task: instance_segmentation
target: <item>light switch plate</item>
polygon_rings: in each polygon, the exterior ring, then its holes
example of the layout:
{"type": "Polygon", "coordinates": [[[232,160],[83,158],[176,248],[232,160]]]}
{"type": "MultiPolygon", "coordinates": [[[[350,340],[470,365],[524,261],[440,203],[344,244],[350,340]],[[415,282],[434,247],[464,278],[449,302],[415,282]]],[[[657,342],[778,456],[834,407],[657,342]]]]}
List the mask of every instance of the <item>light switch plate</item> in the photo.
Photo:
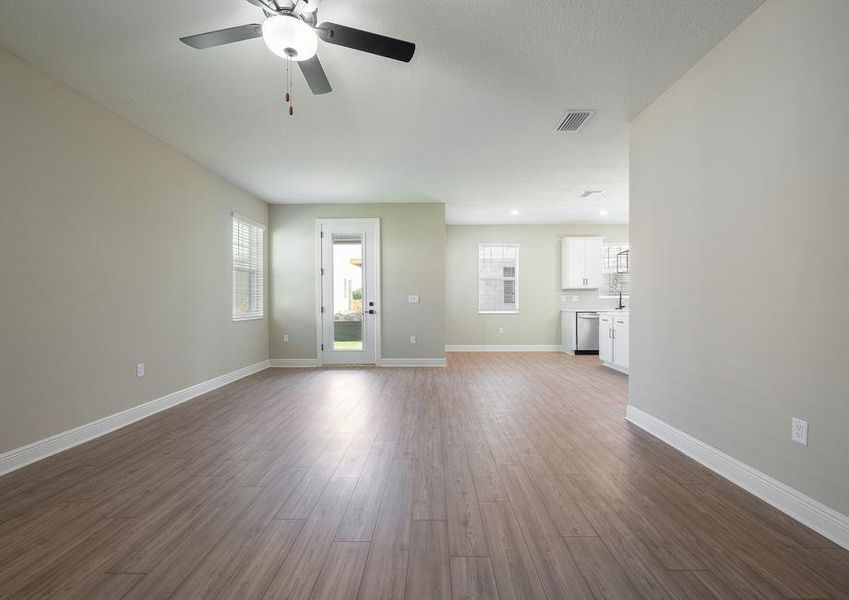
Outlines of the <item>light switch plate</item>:
{"type": "Polygon", "coordinates": [[[499,326],[498,330],[498,334],[503,334],[504,332],[504,328],[503,326],[499,326]]]}
{"type": "Polygon", "coordinates": [[[408,303],[413,304],[419,303],[420,301],[420,296],[418,295],[408,295],[408,303]]]}
{"type": "Polygon", "coordinates": [[[288,343],[289,341],[289,336],[288,334],[284,334],[283,337],[283,341],[284,343],[288,343]]]}
{"type": "Polygon", "coordinates": [[[791,439],[793,441],[806,446],[808,445],[808,424],[806,421],[796,418],[792,418],[792,424],[791,439]]]}
{"type": "Polygon", "coordinates": [[[579,296],[575,295],[573,295],[572,298],[572,302],[579,302],[580,298],[579,296]]]}
{"type": "Polygon", "coordinates": [[[411,345],[415,345],[417,343],[417,339],[415,335],[411,335],[410,338],[410,343],[411,345]]]}
{"type": "Polygon", "coordinates": [[[145,364],[143,363],[139,363],[138,362],[136,371],[137,377],[143,377],[145,374],[145,364]]]}

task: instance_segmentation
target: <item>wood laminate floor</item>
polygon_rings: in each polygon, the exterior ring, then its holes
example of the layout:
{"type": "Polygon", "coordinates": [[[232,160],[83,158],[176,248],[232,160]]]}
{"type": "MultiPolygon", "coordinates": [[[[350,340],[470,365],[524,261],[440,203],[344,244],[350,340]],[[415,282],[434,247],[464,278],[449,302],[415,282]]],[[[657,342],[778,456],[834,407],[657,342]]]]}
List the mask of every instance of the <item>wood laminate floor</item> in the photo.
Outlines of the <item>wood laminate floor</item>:
{"type": "Polygon", "coordinates": [[[624,421],[628,378],[600,367],[593,356],[506,354],[450,354],[448,368],[388,369],[267,370],[101,438],[0,478],[0,598],[111,599],[435,599],[606,599],[849,598],[849,554],[624,421]]]}

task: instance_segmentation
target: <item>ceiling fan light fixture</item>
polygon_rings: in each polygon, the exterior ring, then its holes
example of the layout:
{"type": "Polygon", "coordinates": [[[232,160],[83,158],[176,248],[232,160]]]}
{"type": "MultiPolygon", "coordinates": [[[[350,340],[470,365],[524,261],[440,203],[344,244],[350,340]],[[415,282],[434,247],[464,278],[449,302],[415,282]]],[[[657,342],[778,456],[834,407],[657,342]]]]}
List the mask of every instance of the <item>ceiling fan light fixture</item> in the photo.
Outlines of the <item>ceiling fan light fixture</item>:
{"type": "Polygon", "coordinates": [[[303,61],[312,58],[317,51],[318,37],[311,27],[295,16],[283,15],[269,17],[262,23],[262,37],[269,50],[280,57],[297,61],[303,61]]]}

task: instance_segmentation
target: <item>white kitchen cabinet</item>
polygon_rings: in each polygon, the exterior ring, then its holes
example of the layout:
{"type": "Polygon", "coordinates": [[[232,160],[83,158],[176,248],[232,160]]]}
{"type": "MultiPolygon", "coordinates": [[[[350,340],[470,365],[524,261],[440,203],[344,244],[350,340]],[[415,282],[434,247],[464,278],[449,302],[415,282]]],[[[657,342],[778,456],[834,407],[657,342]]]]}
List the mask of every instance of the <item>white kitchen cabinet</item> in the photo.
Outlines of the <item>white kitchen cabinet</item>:
{"type": "Polygon", "coordinates": [[[609,313],[602,313],[599,317],[599,358],[605,363],[613,363],[613,316],[609,313]]]}
{"type": "Polygon", "coordinates": [[[602,282],[602,269],[601,258],[603,238],[599,237],[569,237],[562,239],[561,244],[562,259],[561,266],[561,289],[598,289],[602,282]]]}
{"type": "Polygon", "coordinates": [[[614,315],[613,320],[613,365],[626,372],[629,370],[629,317],[624,315],[614,315]]]}
{"type": "Polygon", "coordinates": [[[629,313],[610,312],[599,314],[599,357],[605,366],[627,373],[629,369],[629,313]]]}

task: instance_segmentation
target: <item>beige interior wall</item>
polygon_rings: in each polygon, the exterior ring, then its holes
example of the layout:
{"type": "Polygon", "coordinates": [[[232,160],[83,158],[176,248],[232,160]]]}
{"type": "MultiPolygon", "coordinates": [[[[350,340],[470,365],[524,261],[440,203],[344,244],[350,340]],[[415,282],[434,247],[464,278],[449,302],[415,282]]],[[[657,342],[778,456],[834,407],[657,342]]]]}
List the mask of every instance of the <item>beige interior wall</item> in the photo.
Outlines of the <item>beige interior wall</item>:
{"type": "Polygon", "coordinates": [[[561,296],[565,297],[564,307],[581,308],[615,307],[616,301],[609,299],[600,299],[597,291],[573,291],[561,292],[561,238],[571,236],[603,236],[607,241],[628,242],[628,225],[493,225],[479,226],[453,225],[447,227],[446,272],[446,336],[448,345],[560,345],[560,320],[561,296]],[[478,243],[519,243],[519,314],[478,314],[478,243]],[[504,334],[498,333],[500,327],[504,328],[504,334]]]}
{"type": "Polygon", "coordinates": [[[229,184],[181,154],[7,52],[0,52],[0,293],[0,453],[263,360],[268,356],[268,320],[233,323],[231,319],[231,211],[236,210],[260,222],[267,222],[267,205],[229,184]],[[146,363],[146,377],[136,378],[136,363],[146,363]]]}
{"type": "Polygon", "coordinates": [[[631,316],[631,404],[843,513],[849,515],[849,377],[849,329],[842,305],[849,292],[849,248],[845,232],[849,217],[849,3],[844,0],[769,0],[634,121],[631,138],[631,237],[634,254],[633,291],[637,308],[631,316]],[[809,447],[793,443],[790,438],[792,417],[809,421],[809,447]]]}
{"type": "Polygon", "coordinates": [[[376,203],[372,204],[289,204],[270,206],[271,291],[270,356],[277,359],[310,359],[316,357],[316,220],[320,218],[379,218],[381,222],[382,358],[439,358],[444,356],[445,334],[445,232],[444,205],[436,203],[376,203]],[[420,304],[407,304],[407,295],[420,294],[420,304]],[[410,334],[418,336],[416,345],[409,344],[410,334]],[[283,334],[289,334],[289,343],[283,343],[283,334]]]}

